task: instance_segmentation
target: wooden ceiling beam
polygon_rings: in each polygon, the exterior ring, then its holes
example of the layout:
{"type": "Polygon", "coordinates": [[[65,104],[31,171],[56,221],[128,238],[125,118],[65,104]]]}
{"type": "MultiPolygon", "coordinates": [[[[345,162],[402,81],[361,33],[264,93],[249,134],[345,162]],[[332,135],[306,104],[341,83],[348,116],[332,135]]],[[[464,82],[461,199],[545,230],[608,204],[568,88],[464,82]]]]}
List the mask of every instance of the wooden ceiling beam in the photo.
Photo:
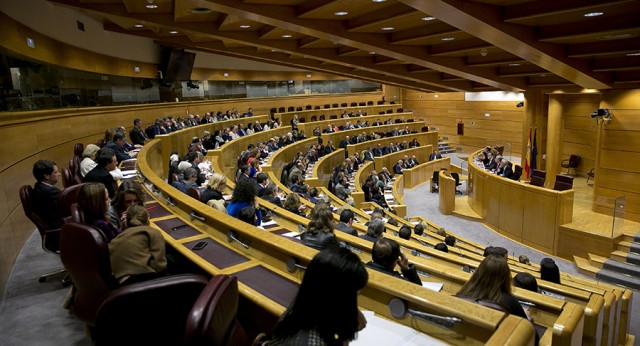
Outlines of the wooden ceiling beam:
{"type": "Polygon", "coordinates": [[[569,59],[565,55],[563,46],[540,42],[533,28],[507,23],[503,20],[501,8],[473,1],[455,0],[397,0],[403,3],[423,12],[434,16],[446,23],[475,36],[482,40],[541,67],[559,76],[585,88],[594,89],[610,89],[611,75],[591,72],[588,62],[575,59],[569,59]]]}

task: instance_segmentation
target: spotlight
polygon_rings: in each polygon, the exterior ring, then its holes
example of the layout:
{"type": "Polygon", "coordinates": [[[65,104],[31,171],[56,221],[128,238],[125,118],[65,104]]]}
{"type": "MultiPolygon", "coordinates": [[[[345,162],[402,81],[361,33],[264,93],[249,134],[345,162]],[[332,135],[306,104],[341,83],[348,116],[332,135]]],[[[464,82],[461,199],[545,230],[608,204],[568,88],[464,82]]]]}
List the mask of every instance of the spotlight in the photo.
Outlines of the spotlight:
{"type": "Polygon", "coordinates": [[[517,103],[516,107],[518,107],[519,108],[524,106],[524,102],[522,101],[518,103],[517,103]]]}

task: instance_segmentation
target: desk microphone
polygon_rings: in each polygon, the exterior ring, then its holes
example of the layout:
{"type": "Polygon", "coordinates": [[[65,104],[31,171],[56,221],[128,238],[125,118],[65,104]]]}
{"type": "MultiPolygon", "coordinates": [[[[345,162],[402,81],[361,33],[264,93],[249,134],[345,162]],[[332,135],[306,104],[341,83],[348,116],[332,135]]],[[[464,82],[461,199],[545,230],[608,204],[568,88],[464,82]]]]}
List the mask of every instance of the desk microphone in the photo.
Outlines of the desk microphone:
{"type": "Polygon", "coordinates": [[[459,256],[462,257],[463,257],[462,252],[461,254],[461,250],[457,244],[455,244],[455,246],[458,250],[459,252],[459,256]]]}

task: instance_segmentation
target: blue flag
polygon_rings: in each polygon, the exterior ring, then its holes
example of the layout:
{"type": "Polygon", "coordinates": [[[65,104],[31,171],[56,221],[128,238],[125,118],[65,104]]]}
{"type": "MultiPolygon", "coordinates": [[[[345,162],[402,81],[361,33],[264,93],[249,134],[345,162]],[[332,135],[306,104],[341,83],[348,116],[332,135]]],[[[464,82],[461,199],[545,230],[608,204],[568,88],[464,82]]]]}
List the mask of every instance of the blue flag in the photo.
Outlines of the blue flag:
{"type": "Polygon", "coordinates": [[[537,148],[537,127],[534,131],[534,135],[532,147],[531,158],[531,168],[532,170],[537,168],[536,159],[538,151],[537,148]]]}

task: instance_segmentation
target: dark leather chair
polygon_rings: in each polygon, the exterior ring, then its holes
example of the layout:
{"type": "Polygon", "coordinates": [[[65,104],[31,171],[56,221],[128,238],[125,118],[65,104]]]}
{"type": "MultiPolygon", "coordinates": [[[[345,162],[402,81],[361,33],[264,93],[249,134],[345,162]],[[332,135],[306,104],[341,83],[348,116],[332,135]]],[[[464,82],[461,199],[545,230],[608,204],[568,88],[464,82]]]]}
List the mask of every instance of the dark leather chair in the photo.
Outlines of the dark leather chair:
{"type": "Polygon", "coordinates": [[[98,309],[109,293],[119,285],[112,273],[107,240],[103,232],[92,226],[75,222],[70,222],[63,225],[60,234],[60,249],[62,262],[67,269],[74,285],[75,291],[70,311],[79,319],[90,327],[95,326],[96,316],[98,309]]]}
{"type": "Polygon", "coordinates": [[[250,345],[251,343],[246,332],[238,320],[239,295],[237,277],[225,275],[217,275],[210,280],[194,304],[186,323],[182,345],[188,346],[213,345],[250,345]]]}
{"type": "Polygon", "coordinates": [[[67,188],[68,187],[82,183],[71,170],[70,168],[64,167],[62,176],[63,180],[63,187],[67,188]]]}
{"type": "Polygon", "coordinates": [[[457,189],[457,187],[462,185],[460,182],[460,178],[458,173],[455,172],[451,172],[450,174],[453,179],[454,177],[455,183],[455,193],[458,194],[462,194],[462,192],[457,189]]]}
{"type": "Polygon", "coordinates": [[[428,126],[424,126],[421,128],[421,132],[427,132],[429,131],[429,127],[428,126]]]}
{"type": "Polygon", "coordinates": [[[305,110],[311,110],[312,109],[312,105],[306,105],[305,110]]]}
{"type": "Polygon", "coordinates": [[[589,181],[592,179],[596,180],[595,179],[595,171],[594,173],[595,168],[592,168],[587,174],[587,185],[589,185],[589,181]]]}
{"type": "Polygon", "coordinates": [[[379,114],[382,115],[386,114],[385,111],[379,111],[379,114]]]}
{"type": "Polygon", "coordinates": [[[556,180],[553,189],[557,191],[563,191],[572,189],[573,183],[574,178],[572,176],[560,174],[556,174],[556,180]]]}
{"type": "Polygon", "coordinates": [[[287,109],[288,112],[293,112],[295,111],[295,107],[293,106],[289,106],[287,109]]]}
{"type": "Polygon", "coordinates": [[[322,106],[326,109],[331,108],[331,105],[329,104],[325,104],[322,106]]]}
{"type": "Polygon", "coordinates": [[[360,102],[359,101],[358,106],[366,106],[366,102],[360,102]]]}
{"type": "Polygon", "coordinates": [[[201,193],[200,189],[196,187],[192,187],[187,191],[189,196],[199,201],[202,201],[201,197],[201,193]]]}
{"type": "Polygon", "coordinates": [[[393,109],[389,109],[385,112],[388,114],[392,114],[393,113],[393,109]]]}
{"type": "Polygon", "coordinates": [[[404,109],[403,108],[399,108],[395,111],[398,113],[403,113],[404,111],[404,109]]]}
{"type": "Polygon", "coordinates": [[[374,102],[372,101],[367,101],[367,105],[374,105],[374,102]]]}
{"type": "Polygon", "coordinates": [[[304,123],[306,122],[306,118],[303,116],[299,118],[299,123],[304,123]]]}
{"type": "Polygon", "coordinates": [[[319,118],[320,121],[322,121],[326,119],[325,115],[320,115],[319,118]]]}
{"type": "Polygon", "coordinates": [[[83,155],[84,149],[84,145],[81,143],[77,143],[75,144],[74,145],[74,156],[75,156],[81,159],[83,155]]]}
{"type": "Polygon", "coordinates": [[[439,170],[434,170],[431,181],[431,192],[433,193],[438,192],[439,174],[439,170]]]}
{"type": "Polygon", "coordinates": [[[519,181],[521,177],[523,170],[522,166],[518,165],[514,165],[514,173],[511,179],[517,181],[519,181]]]}
{"type": "Polygon", "coordinates": [[[303,109],[303,107],[299,106],[300,107],[296,107],[296,111],[302,111],[303,109]]]}
{"type": "Polygon", "coordinates": [[[341,103],[340,107],[348,107],[348,103],[344,102],[345,103],[341,103]]]}
{"type": "Polygon", "coordinates": [[[86,183],[82,183],[63,189],[57,199],[57,208],[58,214],[61,219],[63,224],[72,221],[78,222],[80,220],[77,215],[74,217],[74,211],[72,207],[77,201],[77,197],[80,190],[86,183]]]}
{"type": "Polygon", "coordinates": [[[273,116],[276,112],[277,114],[277,108],[273,107],[275,108],[270,108],[270,115],[273,116]]]}
{"type": "Polygon", "coordinates": [[[377,100],[377,105],[382,105],[386,102],[385,101],[379,100],[378,102],[377,100]]]}
{"type": "Polygon", "coordinates": [[[330,119],[337,119],[338,117],[338,116],[334,114],[335,115],[330,115],[330,119]]]}
{"type": "Polygon", "coordinates": [[[282,113],[286,111],[285,107],[279,107],[278,110],[279,113],[282,113]]]}
{"type": "Polygon", "coordinates": [[[321,107],[317,105],[315,107],[314,105],[314,110],[318,110],[322,108],[321,107]]]}
{"type": "Polygon", "coordinates": [[[338,103],[334,103],[333,105],[332,103],[332,108],[338,108],[339,106],[339,104],[338,103]]]}
{"type": "MultiPolygon", "coordinates": [[[[41,237],[41,245],[44,251],[60,255],[60,229],[58,228],[52,229],[38,216],[34,210],[33,199],[33,188],[29,185],[24,185],[19,190],[20,198],[24,213],[31,222],[36,226],[41,237]]],[[[39,282],[44,282],[48,277],[61,274],[66,272],[66,269],[62,268],[57,270],[43,274],[38,278],[39,282]]]]}
{"type": "Polygon", "coordinates": [[[352,107],[357,107],[358,105],[358,103],[356,102],[351,102],[350,105],[352,107]]]}
{"type": "Polygon", "coordinates": [[[392,105],[396,104],[396,102],[394,101],[390,101],[391,106],[392,105]]]}
{"type": "Polygon", "coordinates": [[[97,146],[101,148],[106,144],[104,139],[102,138],[98,140],[97,145],[97,146]]]}
{"type": "Polygon", "coordinates": [[[310,117],[311,121],[312,122],[318,121],[316,120],[318,119],[316,115],[314,115],[310,117]]]}
{"type": "Polygon", "coordinates": [[[535,186],[544,187],[544,185],[546,178],[546,171],[535,169],[533,169],[530,180],[530,184],[535,186]]]}
{"type": "Polygon", "coordinates": [[[96,345],[180,345],[184,334],[184,327],[192,307],[207,285],[208,280],[205,276],[196,274],[180,274],[126,285],[111,291],[98,309],[96,319],[94,341],[96,345]]]}
{"type": "Polygon", "coordinates": [[[561,163],[561,167],[566,168],[567,168],[567,174],[569,174],[571,169],[573,168],[575,172],[575,170],[580,164],[581,160],[581,156],[572,154],[569,159],[562,160],[561,163]]]}

